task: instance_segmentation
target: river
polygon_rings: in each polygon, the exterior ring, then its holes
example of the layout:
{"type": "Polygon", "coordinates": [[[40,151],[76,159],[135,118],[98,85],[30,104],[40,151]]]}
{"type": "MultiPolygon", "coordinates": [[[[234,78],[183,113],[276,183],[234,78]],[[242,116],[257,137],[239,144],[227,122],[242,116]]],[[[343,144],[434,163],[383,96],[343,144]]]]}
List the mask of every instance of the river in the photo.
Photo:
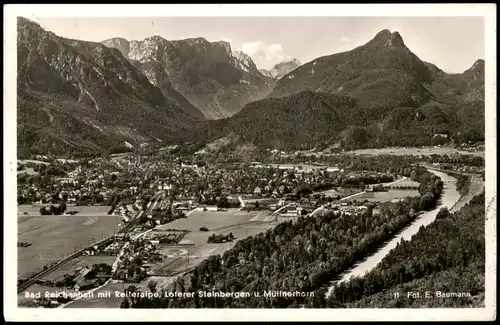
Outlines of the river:
{"type": "Polygon", "coordinates": [[[397,244],[403,238],[406,240],[410,240],[413,235],[417,233],[422,225],[427,226],[435,220],[437,214],[442,207],[446,207],[450,210],[457,203],[460,198],[460,195],[456,189],[456,179],[440,171],[428,170],[431,172],[440,177],[443,182],[443,191],[440,200],[436,209],[423,213],[410,225],[384,245],[375,253],[356,265],[341,276],[339,281],[332,281],[332,285],[327,292],[327,296],[331,295],[334,289],[336,283],[345,281],[354,276],[362,276],[367,272],[371,271],[397,244]]]}

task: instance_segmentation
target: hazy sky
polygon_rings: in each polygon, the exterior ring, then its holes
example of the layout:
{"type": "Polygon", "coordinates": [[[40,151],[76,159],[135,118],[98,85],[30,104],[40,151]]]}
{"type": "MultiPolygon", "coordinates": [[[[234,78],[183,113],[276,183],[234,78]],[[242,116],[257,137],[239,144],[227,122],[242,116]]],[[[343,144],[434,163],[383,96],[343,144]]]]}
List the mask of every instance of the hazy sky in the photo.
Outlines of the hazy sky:
{"type": "Polygon", "coordinates": [[[348,50],[367,42],[383,29],[399,32],[408,48],[423,60],[430,62],[447,72],[460,73],[469,68],[478,59],[484,59],[485,46],[484,31],[484,21],[482,17],[199,17],[123,18],[42,18],[34,19],[45,28],[63,37],[92,41],[100,41],[114,37],[122,37],[129,40],[141,40],[149,36],[158,35],[168,40],[196,37],[204,37],[210,41],[219,40],[229,41],[233,50],[240,49],[251,56],[259,68],[270,69],[276,63],[293,58],[305,63],[318,57],[348,50]]]}

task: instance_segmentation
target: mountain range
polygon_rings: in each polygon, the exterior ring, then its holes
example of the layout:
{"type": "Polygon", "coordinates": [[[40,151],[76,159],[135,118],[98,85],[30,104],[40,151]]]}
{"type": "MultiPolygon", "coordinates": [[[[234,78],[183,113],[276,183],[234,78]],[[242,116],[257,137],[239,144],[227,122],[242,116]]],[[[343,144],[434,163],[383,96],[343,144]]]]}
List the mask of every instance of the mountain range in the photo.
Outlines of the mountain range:
{"type": "Polygon", "coordinates": [[[193,139],[215,140],[231,134],[232,142],[226,144],[250,143],[264,147],[290,150],[321,149],[333,145],[350,148],[397,146],[416,146],[442,143],[451,139],[457,142],[484,141],[484,60],[477,60],[471,68],[460,74],[447,74],[432,64],[422,61],[408,49],[399,33],[382,30],[369,42],[350,51],[324,56],[302,65],[281,77],[267,98],[247,104],[240,112],[225,120],[205,122],[203,127],[197,129],[193,139]]]}
{"type": "Polygon", "coordinates": [[[248,55],[240,51],[232,51],[229,43],[224,41],[210,42],[203,38],[197,38],[169,41],[159,36],[153,36],[140,41],[130,41],[120,38],[109,39],[102,42],[106,46],[116,48],[145,74],[153,84],[163,90],[165,87],[174,89],[181,94],[191,103],[208,119],[216,119],[231,116],[249,102],[263,98],[270,93],[275,82],[273,78],[262,74],[248,55]]]}
{"type": "Polygon", "coordinates": [[[484,140],[484,61],[480,60],[462,74],[447,74],[432,64],[422,61],[408,49],[399,33],[383,30],[367,43],[350,51],[324,56],[302,65],[296,59],[278,64],[269,71],[259,69],[248,55],[240,51],[233,51],[227,42],[210,42],[203,38],[168,40],[155,35],[140,41],[129,41],[122,38],[113,38],[100,43],[62,38],[23,18],[18,18],[18,88],[18,154],[45,153],[118,152],[140,146],[162,146],[181,142],[198,146],[230,137],[229,145],[247,144],[284,149],[308,149],[328,146],[336,143],[348,148],[372,146],[429,144],[435,141],[435,134],[444,134],[459,141],[484,140]]]}

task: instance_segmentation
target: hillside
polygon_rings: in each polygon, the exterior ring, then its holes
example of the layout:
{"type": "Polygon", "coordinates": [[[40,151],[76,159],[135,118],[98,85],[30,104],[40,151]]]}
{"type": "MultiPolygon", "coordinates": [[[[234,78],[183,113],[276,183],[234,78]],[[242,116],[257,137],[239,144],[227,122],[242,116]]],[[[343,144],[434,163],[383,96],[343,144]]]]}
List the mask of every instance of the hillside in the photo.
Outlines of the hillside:
{"type": "Polygon", "coordinates": [[[259,71],[250,57],[241,51],[232,51],[229,43],[222,41],[210,42],[203,38],[196,38],[170,41],[158,36],[153,36],[140,41],[129,41],[122,39],[112,39],[101,42],[106,46],[116,48],[139,67],[148,77],[152,83],[162,89],[170,87],[182,95],[208,119],[216,119],[230,116],[237,112],[247,103],[265,97],[271,90],[275,82],[271,77],[265,76],[259,71]]]}
{"type": "Polygon", "coordinates": [[[27,155],[31,153],[110,152],[125,150],[129,147],[143,143],[167,143],[176,139],[176,135],[190,129],[197,119],[185,112],[186,100],[174,93],[167,96],[149,82],[147,78],[118,51],[97,43],[62,38],[43,29],[37,24],[23,18],[18,18],[18,73],[17,77],[18,93],[18,155],[27,155]]]}
{"type": "Polygon", "coordinates": [[[327,143],[339,143],[346,149],[392,146],[414,146],[443,144],[452,141],[456,143],[484,141],[484,61],[479,60],[469,69],[461,74],[447,74],[432,64],[422,61],[406,47],[399,33],[382,30],[368,43],[350,51],[322,57],[300,66],[277,81],[275,88],[267,98],[246,105],[239,113],[220,123],[207,123],[202,133],[204,138],[211,139],[233,132],[242,140],[263,146],[281,149],[303,149],[320,148],[327,143]],[[338,105],[338,98],[344,98],[349,105],[338,105]],[[335,118],[331,118],[330,107],[335,109],[335,118]]]}

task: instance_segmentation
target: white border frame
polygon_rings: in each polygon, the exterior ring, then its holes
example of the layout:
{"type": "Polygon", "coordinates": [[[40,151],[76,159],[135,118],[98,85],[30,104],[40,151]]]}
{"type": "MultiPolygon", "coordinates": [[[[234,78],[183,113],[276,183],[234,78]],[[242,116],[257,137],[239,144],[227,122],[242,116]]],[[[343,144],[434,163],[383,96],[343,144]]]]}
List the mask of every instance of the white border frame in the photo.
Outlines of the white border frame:
{"type": "Polygon", "coordinates": [[[326,4],[317,5],[291,4],[252,4],[202,5],[198,4],[176,5],[33,5],[4,5],[4,199],[4,318],[11,321],[92,321],[124,321],[137,320],[150,321],[221,320],[292,321],[305,320],[365,321],[376,320],[394,321],[469,320],[496,320],[496,9],[496,4],[345,4],[340,5],[326,4]],[[487,203],[486,234],[486,287],[485,308],[469,309],[363,309],[355,309],[204,309],[188,312],[184,309],[148,310],[95,309],[90,312],[85,309],[42,309],[18,308],[16,299],[17,259],[16,241],[17,234],[11,229],[17,229],[16,212],[16,173],[17,159],[16,88],[17,60],[16,33],[17,15],[30,19],[36,17],[144,17],[183,16],[187,17],[204,16],[356,16],[471,16],[484,17],[485,33],[485,89],[486,103],[485,107],[486,123],[486,199],[487,203]]]}

